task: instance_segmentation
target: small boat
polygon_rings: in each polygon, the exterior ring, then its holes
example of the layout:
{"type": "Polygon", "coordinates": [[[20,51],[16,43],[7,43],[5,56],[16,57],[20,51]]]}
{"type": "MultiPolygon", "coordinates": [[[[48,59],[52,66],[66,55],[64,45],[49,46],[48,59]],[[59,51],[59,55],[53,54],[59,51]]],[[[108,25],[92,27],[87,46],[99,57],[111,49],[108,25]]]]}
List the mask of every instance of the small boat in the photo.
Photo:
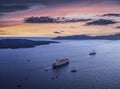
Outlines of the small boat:
{"type": "Polygon", "coordinates": [[[72,69],[71,72],[77,72],[77,70],[76,69],[72,69]]]}
{"type": "Polygon", "coordinates": [[[52,64],[52,66],[53,68],[60,67],[68,64],[69,62],[68,58],[63,59],[57,60],[52,64]]]}
{"type": "Polygon", "coordinates": [[[88,54],[90,55],[96,55],[96,52],[94,51],[90,53],[88,54]]]}

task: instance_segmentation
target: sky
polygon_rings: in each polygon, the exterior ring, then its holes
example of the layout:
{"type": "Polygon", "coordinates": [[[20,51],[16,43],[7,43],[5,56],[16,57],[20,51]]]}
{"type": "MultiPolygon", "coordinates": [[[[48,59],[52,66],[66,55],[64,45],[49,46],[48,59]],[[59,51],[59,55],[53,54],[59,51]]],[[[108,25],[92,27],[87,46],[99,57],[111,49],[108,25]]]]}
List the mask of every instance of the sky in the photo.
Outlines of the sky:
{"type": "Polygon", "coordinates": [[[108,35],[115,34],[120,32],[120,0],[1,0],[0,3],[0,36],[26,36],[32,36],[49,37],[73,35],[79,35],[83,34],[96,36],[97,35],[108,35]],[[52,19],[54,21],[48,21],[48,19],[52,19]],[[45,17],[44,20],[40,17],[45,17]],[[32,20],[29,19],[33,16],[32,20]],[[37,21],[36,19],[35,17],[37,17],[37,21]]]}

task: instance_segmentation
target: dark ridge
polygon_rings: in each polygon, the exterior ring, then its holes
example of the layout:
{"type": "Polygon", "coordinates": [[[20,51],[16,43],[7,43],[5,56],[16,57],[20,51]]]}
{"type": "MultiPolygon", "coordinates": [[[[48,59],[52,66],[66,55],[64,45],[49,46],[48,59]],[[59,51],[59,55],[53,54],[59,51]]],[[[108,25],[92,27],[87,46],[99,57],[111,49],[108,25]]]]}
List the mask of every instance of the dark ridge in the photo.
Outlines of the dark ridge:
{"type": "Polygon", "coordinates": [[[110,16],[116,17],[120,17],[120,14],[117,14],[112,13],[108,14],[101,15],[103,16],[107,16],[112,17],[110,16]]]}
{"type": "Polygon", "coordinates": [[[52,39],[57,40],[101,40],[99,39],[104,40],[120,40],[120,34],[115,34],[115,35],[101,36],[92,36],[84,35],[80,35],[66,36],[60,36],[52,39]]]}
{"type": "Polygon", "coordinates": [[[59,42],[51,41],[36,41],[25,39],[1,39],[0,42],[0,47],[1,49],[8,48],[14,48],[12,49],[19,48],[28,48],[35,47],[41,45],[47,45],[51,43],[57,43],[59,42]]]}

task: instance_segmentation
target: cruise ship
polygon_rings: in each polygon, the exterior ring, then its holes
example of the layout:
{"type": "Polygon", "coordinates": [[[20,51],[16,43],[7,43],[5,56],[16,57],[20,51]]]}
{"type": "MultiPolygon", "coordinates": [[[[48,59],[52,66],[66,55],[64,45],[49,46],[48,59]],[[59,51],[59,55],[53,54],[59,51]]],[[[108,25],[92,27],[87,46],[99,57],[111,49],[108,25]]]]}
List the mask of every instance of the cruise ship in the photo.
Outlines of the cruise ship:
{"type": "Polygon", "coordinates": [[[68,58],[63,58],[65,59],[56,60],[52,65],[53,68],[60,67],[68,64],[69,62],[68,58]]]}

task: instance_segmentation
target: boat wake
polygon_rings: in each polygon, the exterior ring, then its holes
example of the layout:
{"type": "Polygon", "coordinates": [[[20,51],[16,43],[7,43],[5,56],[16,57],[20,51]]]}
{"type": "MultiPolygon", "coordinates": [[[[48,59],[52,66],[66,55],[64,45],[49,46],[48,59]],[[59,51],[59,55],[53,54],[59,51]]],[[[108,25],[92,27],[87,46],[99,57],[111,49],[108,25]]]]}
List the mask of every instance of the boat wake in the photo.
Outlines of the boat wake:
{"type": "Polygon", "coordinates": [[[47,71],[53,68],[52,67],[52,66],[45,68],[45,71],[47,71]]]}

